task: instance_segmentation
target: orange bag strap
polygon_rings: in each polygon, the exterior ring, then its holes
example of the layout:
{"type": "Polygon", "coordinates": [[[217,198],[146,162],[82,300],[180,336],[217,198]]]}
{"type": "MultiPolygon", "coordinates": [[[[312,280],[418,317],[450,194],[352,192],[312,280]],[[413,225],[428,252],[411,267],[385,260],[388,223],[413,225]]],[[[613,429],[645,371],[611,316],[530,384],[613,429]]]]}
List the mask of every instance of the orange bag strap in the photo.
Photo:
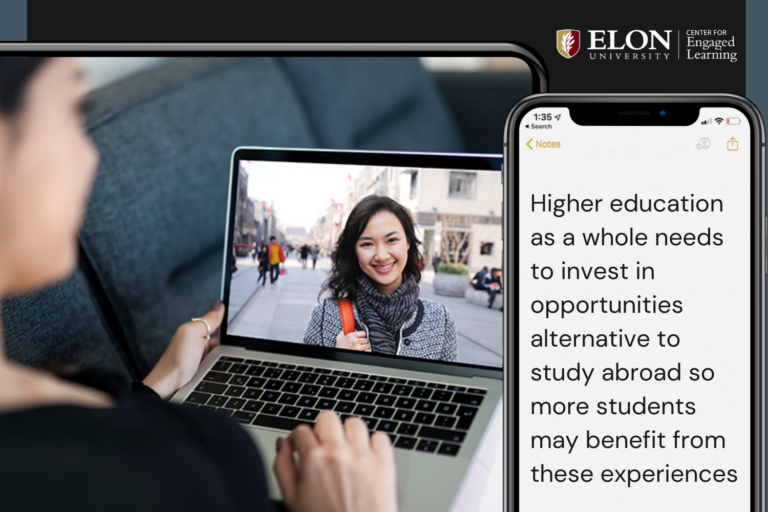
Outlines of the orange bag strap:
{"type": "Polygon", "coordinates": [[[355,327],[354,312],[352,302],[346,299],[339,299],[338,303],[341,315],[343,330],[344,335],[348,334],[354,331],[355,327]]]}

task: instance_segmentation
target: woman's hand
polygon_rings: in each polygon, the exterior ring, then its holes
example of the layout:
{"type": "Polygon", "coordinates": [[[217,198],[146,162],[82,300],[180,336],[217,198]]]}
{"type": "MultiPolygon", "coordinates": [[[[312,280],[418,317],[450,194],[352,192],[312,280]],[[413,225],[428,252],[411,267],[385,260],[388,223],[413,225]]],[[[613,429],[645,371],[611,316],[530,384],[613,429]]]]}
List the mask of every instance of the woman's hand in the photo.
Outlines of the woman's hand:
{"type": "Polygon", "coordinates": [[[206,341],[207,327],[203,322],[198,321],[182,324],[177,330],[165,352],[153,369],[143,382],[159,394],[163,400],[167,400],[181,387],[188,383],[194,375],[202,361],[212,349],[219,345],[219,339],[213,335],[218,334],[219,328],[224,316],[226,307],[218,299],[214,304],[212,310],[201,317],[208,321],[211,329],[211,338],[206,341]]]}
{"type": "Polygon", "coordinates": [[[342,332],[339,333],[336,338],[336,347],[345,349],[371,352],[370,344],[366,336],[366,332],[362,331],[355,331],[357,332],[352,332],[346,335],[342,332]]]}
{"type": "Polygon", "coordinates": [[[313,429],[307,425],[299,425],[279,446],[273,468],[283,495],[284,503],[291,512],[397,512],[396,482],[393,446],[387,434],[380,432],[369,435],[368,427],[360,418],[351,417],[342,425],[339,416],[334,411],[322,411],[313,429]],[[298,464],[294,458],[294,452],[298,453],[298,464]]]}

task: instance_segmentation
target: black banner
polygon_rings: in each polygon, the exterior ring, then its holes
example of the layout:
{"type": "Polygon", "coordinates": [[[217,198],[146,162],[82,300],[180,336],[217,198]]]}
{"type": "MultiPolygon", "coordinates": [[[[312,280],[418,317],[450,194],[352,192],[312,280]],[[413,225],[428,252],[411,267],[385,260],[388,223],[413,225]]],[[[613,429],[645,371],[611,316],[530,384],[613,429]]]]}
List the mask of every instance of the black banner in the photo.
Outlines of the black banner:
{"type": "Polygon", "coordinates": [[[722,3],[708,0],[689,5],[660,0],[633,4],[609,2],[474,2],[458,11],[409,4],[408,11],[387,6],[374,7],[375,19],[371,17],[371,6],[364,9],[351,5],[317,4],[299,8],[289,3],[277,2],[248,4],[223,1],[199,11],[188,5],[182,11],[158,11],[156,3],[132,2],[121,7],[111,4],[86,5],[46,0],[29,0],[29,42],[445,42],[490,42],[511,41],[524,44],[539,54],[549,70],[552,92],[730,92],[744,95],[746,91],[745,2],[722,3]],[[559,51],[563,31],[572,31],[579,44],[572,56],[566,57],[559,51]]]}

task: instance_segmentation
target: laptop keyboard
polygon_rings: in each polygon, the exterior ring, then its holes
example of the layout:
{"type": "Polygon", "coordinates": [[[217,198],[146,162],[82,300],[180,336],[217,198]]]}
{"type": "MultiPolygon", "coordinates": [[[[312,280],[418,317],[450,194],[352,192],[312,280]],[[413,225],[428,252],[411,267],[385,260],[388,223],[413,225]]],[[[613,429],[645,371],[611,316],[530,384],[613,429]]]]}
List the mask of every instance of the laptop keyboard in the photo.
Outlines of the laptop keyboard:
{"type": "Polygon", "coordinates": [[[380,431],[388,434],[396,448],[452,456],[457,455],[487,390],[453,385],[377,375],[222,356],[185,400],[184,405],[211,409],[228,416],[242,424],[290,431],[302,422],[311,425],[322,410],[331,409],[337,412],[343,421],[349,416],[358,416],[366,422],[371,432],[380,431]]]}

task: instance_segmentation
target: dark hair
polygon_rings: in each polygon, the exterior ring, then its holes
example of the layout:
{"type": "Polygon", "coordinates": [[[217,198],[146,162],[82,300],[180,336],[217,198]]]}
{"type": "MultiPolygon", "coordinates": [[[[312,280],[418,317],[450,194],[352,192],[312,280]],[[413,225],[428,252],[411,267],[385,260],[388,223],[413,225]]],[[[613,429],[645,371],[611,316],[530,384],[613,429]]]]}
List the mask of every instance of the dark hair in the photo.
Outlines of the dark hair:
{"type": "Polygon", "coordinates": [[[270,236],[270,241],[272,240],[276,240],[276,237],[274,236],[270,236]]]}
{"type": "Polygon", "coordinates": [[[388,197],[373,195],[364,198],[353,208],[348,217],[346,224],[337,241],[338,245],[330,277],[324,282],[318,298],[326,291],[330,291],[331,298],[355,300],[357,278],[362,272],[356,254],[356,245],[359,238],[365,229],[371,217],[380,212],[387,211],[395,215],[403,227],[405,237],[410,246],[406,263],[403,273],[412,275],[418,284],[421,278],[421,257],[419,249],[421,243],[416,236],[414,220],[410,212],[396,201],[388,197]]]}
{"type": "Polygon", "coordinates": [[[48,58],[46,57],[0,57],[0,114],[10,116],[17,113],[23,103],[25,89],[30,79],[39,68],[48,58]]]}

